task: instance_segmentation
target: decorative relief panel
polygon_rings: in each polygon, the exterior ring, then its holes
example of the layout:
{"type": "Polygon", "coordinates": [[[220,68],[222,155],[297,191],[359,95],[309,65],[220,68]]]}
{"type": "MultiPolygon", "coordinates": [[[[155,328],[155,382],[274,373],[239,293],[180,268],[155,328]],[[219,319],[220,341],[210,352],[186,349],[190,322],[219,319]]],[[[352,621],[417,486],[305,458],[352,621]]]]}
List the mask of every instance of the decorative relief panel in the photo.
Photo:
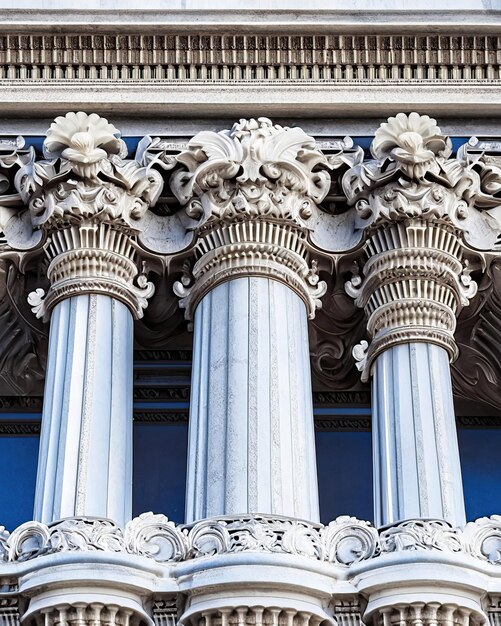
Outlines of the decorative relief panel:
{"type": "Polygon", "coordinates": [[[343,515],[326,526],[291,519],[256,516],[206,519],[191,525],[176,525],[161,514],[145,513],[131,521],[122,529],[110,521],[80,518],[63,520],[48,527],[38,522],[28,522],[20,526],[10,534],[3,529],[0,535],[0,554],[5,562],[23,561],[58,552],[87,551],[121,552],[143,556],[162,563],[174,563],[219,554],[254,552],[296,555],[345,566],[393,552],[428,550],[460,554],[494,564],[501,564],[501,516],[495,515],[468,523],[462,531],[441,520],[407,520],[378,531],[367,522],[343,515]]]}

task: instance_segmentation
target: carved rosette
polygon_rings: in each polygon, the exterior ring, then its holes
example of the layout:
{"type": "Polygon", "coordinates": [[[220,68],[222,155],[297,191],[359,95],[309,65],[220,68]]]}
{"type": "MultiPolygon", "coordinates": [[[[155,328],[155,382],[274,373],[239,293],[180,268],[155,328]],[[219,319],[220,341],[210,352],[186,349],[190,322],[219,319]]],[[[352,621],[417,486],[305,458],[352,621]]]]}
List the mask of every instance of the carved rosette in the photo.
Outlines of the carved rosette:
{"type": "Polygon", "coordinates": [[[64,298],[84,293],[102,293],[123,301],[137,318],[141,317],[154,288],[138,270],[137,239],[145,213],[156,202],[162,187],[162,178],[158,172],[133,160],[125,160],[127,149],[116,128],[98,115],[79,112],[56,118],[48,131],[44,144],[44,160],[37,161],[33,151],[30,158],[19,170],[14,181],[22,199],[28,207],[33,229],[44,233],[43,246],[49,261],[47,274],[51,284],[47,295],[41,288],[29,294],[29,301],[36,316],[47,319],[53,307],[64,298]]]}
{"type": "Polygon", "coordinates": [[[176,292],[181,298],[181,307],[186,308],[186,319],[192,319],[195,308],[205,294],[221,282],[240,276],[264,276],[283,282],[295,291],[305,302],[309,316],[313,317],[327,286],[318,278],[316,262],[310,260],[309,230],[318,205],[327,194],[330,184],[327,159],[316,148],[315,140],[298,128],[289,128],[276,125],[266,118],[240,120],[232,129],[219,132],[200,132],[188,143],[188,149],[176,157],[181,167],[171,177],[171,188],[194,222],[194,229],[197,235],[194,266],[176,286],[176,292]]]}
{"type": "Polygon", "coordinates": [[[464,191],[475,185],[477,176],[461,162],[451,158],[451,141],[442,135],[433,118],[412,113],[408,116],[401,113],[378,128],[371,148],[374,161],[357,165],[344,175],[343,186],[349,202],[355,205],[356,227],[364,233],[364,247],[365,259],[362,278],[357,267],[351,280],[346,285],[346,291],[366,313],[368,320],[367,329],[372,342],[357,346],[354,351],[363,380],[368,380],[372,363],[381,352],[395,345],[412,342],[434,343],[446,349],[452,361],[458,356],[454,336],[457,315],[476,293],[477,286],[470,276],[468,256],[472,258],[477,255],[465,244],[464,235],[469,228],[470,209],[464,191]]]}

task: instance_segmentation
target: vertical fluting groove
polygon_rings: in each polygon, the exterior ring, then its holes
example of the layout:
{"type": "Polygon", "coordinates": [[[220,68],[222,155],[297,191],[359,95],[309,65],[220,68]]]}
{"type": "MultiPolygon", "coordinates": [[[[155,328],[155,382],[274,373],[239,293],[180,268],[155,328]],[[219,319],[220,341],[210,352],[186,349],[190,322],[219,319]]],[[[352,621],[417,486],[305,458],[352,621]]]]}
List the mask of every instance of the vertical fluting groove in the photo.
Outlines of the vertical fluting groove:
{"type": "Polygon", "coordinates": [[[275,308],[275,321],[277,329],[278,361],[278,377],[279,383],[278,396],[280,404],[279,417],[279,436],[277,450],[279,455],[281,494],[280,492],[281,509],[285,514],[294,509],[294,491],[296,484],[296,480],[290,482],[289,471],[286,459],[294,460],[294,449],[290,440],[292,425],[291,400],[290,359],[291,355],[290,351],[291,347],[288,338],[291,321],[291,313],[287,300],[288,291],[281,292],[283,288],[283,284],[273,281],[273,289],[275,302],[285,302],[285,327],[283,331],[279,332],[279,315],[275,308]],[[284,355],[289,362],[288,364],[284,363],[284,355]]]}
{"type": "MultiPolygon", "coordinates": [[[[223,465],[222,475],[219,479],[219,487],[222,492],[223,512],[226,513],[230,505],[229,498],[230,485],[228,481],[228,473],[229,457],[233,452],[228,444],[229,438],[228,430],[232,427],[231,421],[230,412],[233,407],[232,397],[233,391],[230,387],[231,369],[235,366],[232,362],[231,330],[232,330],[230,320],[234,317],[232,291],[230,284],[227,282],[220,287],[226,291],[227,303],[227,316],[225,328],[225,350],[227,358],[221,363],[221,367],[224,368],[224,375],[225,385],[223,393],[221,393],[221,399],[224,399],[225,407],[224,413],[225,417],[224,427],[221,429],[222,439],[221,446],[223,465]]],[[[223,240],[219,244],[224,245],[223,240]]],[[[214,291],[212,294],[214,300],[214,291]]]]}
{"type": "Polygon", "coordinates": [[[413,423],[413,429],[407,436],[414,434],[415,462],[415,471],[416,475],[415,488],[412,492],[417,494],[417,499],[421,504],[423,515],[429,515],[429,496],[428,491],[425,453],[425,449],[423,435],[423,418],[422,393],[426,398],[428,394],[423,394],[423,385],[426,393],[426,383],[420,386],[419,374],[420,360],[419,360],[422,344],[405,344],[401,347],[404,348],[409,361],[410,377],[412,404],[411,408],[413,423]]]}
{"type": "Polygon", "coordinates": [[[97,304],[97,294],[88,295],[89,303],[87,346],[83,393],[83,401],[81,421],[80,439],[78,459],[78,467],[75,512],[77,516],[85,515],[85,500],[87,485],[87,475],[89,451],[90,423],[91,419],[94,376],[95,372],[95,351],[97,304]]]}
{"type": "Polygon", "coordinates": [[[420,517],[444,518],[456,525],[464,525],[464,507],[455,421],[452,399],[452,388],[447,353],[442,347],[418,343],[395,346],[386,351],[376,359],[373,385],[374,397],[374,483],[376,523],[382,525],[405,519],[420,517]],[[388,444],[388,433],[394,434],[394,452],[388,444]],[[392,501],[395,496],[395,484],[399,489],[398,502],[392,501]],[[386,479],[381,469],[384,465],[388,473],[386,479]]]}
{"type": "Polygon", "coordinates": [[[259,364],[259,339],[258,335],[259,313],[259,283],[257,278],[249,278],[248,301],[249,330],[248,343],[249,364],[248,369],[248,459],[249,467],[247,487],[248,491],[248,502],[249,512],[258,512],[258,453],[257,434],[258,422],[257,399],[258,390],[257,375],[259,364]]]}
{"type": "Polygon", "coordinates": [[[187,470],[185,516],[187,521],[192,521],[196,513],[197,506],[196,502],[197,494],[195,487],[199,479],[200,442],[204,429],[201,421],[202,387],[202,373],[208,370],[204,361],[208,350],[202,351],[199,346],[204,342],[204,320],[207,324],[207,314],[204,315],[203,311],[207,305],[208,298],[204,298],[195,311],[194,326],[193,359],[192,372],[189,423],[187,462],[187,470]]]}
{"type": "Polygon", "coordinates": [[[212,294],[210,294],[204,310],[205,314],[201,321],[204,326],[204,334],[207,344],[204,351],[204,346],[199,346],[200,352],[205,353],[204,366],[205,374],[203,383],[205,387],[203,395],[204,401],[204,410],[201,416],[197,414],[197,420],[200,420],[202,424],[202,435],[199,439],[200,460],[199,469],[202,488],[198,497],[195,491],[196,502],[195,519],[205,517],[209,514],[208,507],[208,484],[209,478],[206,470],[208,462],[209,444],[209,422],[210,400],[210,386],[207,373],[211,371],[212,346],[213,348],[212,325],[212,294]]]}
{"type": "Polygon", "coordinates": [[[248,346],[249,326],[249,278],[239,278],[227,284],[229,308],[229,319],[227,337],[228,348],[226,397],[227,402],[226,439],[225,495],[226,499],[225,510],[249,510],[248,494],[249,452],[248,443],[249,401],[248,380],[249,358],[248,346]]]}
{"type": "MultiPolygon", "coordinates": [[[[294,294],[287,289],[285,296],[287,304],[287,341],[289,350],[288,355],[289,384],[290,392],[289,396],[290,418],[290,427],[291,431],[290,444],[294,444],[291,450],[291,457],[296,466],[296,480],[292,483],[293,499],[293,508],[294,516],[297,515],[306,494],[301,494],[304,488],[304,481],[303,477],[304,465],[304,456],[302,453],[302,448],[304,444],[304,439],[298,435],[297,420],[298,420],[297,373],[296,367],[297,363],[296,345],[295,341],[296,335],[300,331],[297,325],[296,312],[296,303],[293,298],[294,294]],[[304,497],[301,503],[301,495],[304,497]]],[[[279,288],[283,289],[282,284],[279,288]]]]}
{"type": "Polygon", "coordinates": [[[190,417],[190,458],[193,454],[193,446],[204,447],[207,456],[198,455],[196,473],[191,469],[188,477],[187,494],[192,494],[195,505],[187,504],[187,521],[209,516],[252,513],[279,514],[318,520],[318,502],[314,455],[313,415],[310,381],[305,379],[309,374],[309,352],[307,342],[306,308],[298,296],[282,283],[260,277],[242,277],[220,284],[202,299],[195,314],[193,385],[199,385],[193,396],[190,417]],[[205,388],[206,406],[203,406],[203,384],[205,388]],[[207,339],[203,338],[203,332],[209,333],[207,339]],[[209,349],[209,359],[205,361],[206,353],[209,349]]]}
{"type": "MultiPolygon", "coordinates": [[[[133,340],[132,317],[131,313],[125,305],[117,300],[111,299],[110,332],[110,351],[111,355],[109,405],[110,424],[107,451],[108,459],[108,491],[106,505],[112,519],[125,522],[129,520],[132,512],[131,496],[132,492],[132,434],[133,340]]],[[[102,380],[101,374],[95,382],[99,385],[102,380]]]]}
{"type": "Polygon", "coordinates": [[[272,511],[282,510],[281,492],[280,485],[281,481],[280,468],[280,406],[278,390],[278,356],[277,333],[275,323],[275,312],[274,281],[268,281],[269,312],[270,320],[270,333],[269,356],[271,365],[270,370],[270,449],[271,473],[270,477],[272,490],[271,499],[271,507],[272,511]]]}
{"type": "Polygon", "coordinates": [[[304,420],[304,438],[299,431],[298,436],[303,439],[304,466],[302,470],[302,474],[304,481],[304,488],[307,492],[304,496],[307,500],[309,508],[309,514],[308,519],[319,522],[320,516],[318,494],[318,489],[315,436],[313,410],[309,344],[307,314],[304,302],[295,298],[297,304],[296,309],[297,320],[296,326],[298,333],[298,387],[301,391],[299,396],[301,403],[298,418],[304,420]]]}
{"type": "MultiPolygon", "coordinates": [[[[204,411],[201,417],[203,428],[203,436],[199,441],[201,452],[201,458],[202,462],[199,467],[199,471],[202,477],[202,487],[200,495],[203,499],[201,504],[202,508],[197,513],[197,517],[204,517],[209,515],[208,504],[208,490],[209,478],[206,471],[209,455],[209,428],[210,406],[210,388],[209,381],[204,381],[205,385],[204,396],[204,411]]],[[[206,303],[206,311],[207,325],[204,329],[204,333],[207,343],[205,349],[206,353],[205,366],[206,372],[210,372],[212,368],[213,337],[211,332],[212,328],[212,293],[206,303]]],[[[200,350],[204,351],[204,347],[200,346],[200,350]]]]}
{"type": "Polygon", "coordinates": [[[49,523],[62,517],[83,516],[109,517],[120,523],[124,522],[125,503],[131,504],[131,484],[127,486],[121,483],[128,480],[130,464],[123,444],[132,425],[132,410],[123,411],[123,397],[132,392],[132,376],[128,377],[126,372],[132,368],[132,343],[128,338],[132,330],[132,317],[126,306],[106,296],[81,294],[57,304],[52,316],[49,361],[49,368],[54,370],[48,379],[44,409],[45,429],[50,435],[51,443],[42,462],[51,467],[52,476],[47,476],[47,467],[41,469],[37,481],[36,509],[43,522],[49,523]],[[113,445],[111,441],[115,424],[117,429],[113,445]],[[117,395],[117,405],[111,400],[114,391],[117,395]],[[128,354],[131,363],[121,363],[128,354]],[[116,317],[117,306],[123,315],[116,317]],[[129,351],[126,355],[122,346],[127,346],[129,351]],[[98,358],[96,351],[99,347],[101,351],[98,358]]]}
{"type": "Polygon", "coordinates": [[[396,505],[392,472],[391,464],[392,454],[390,421],[391,415],[395,410],[395,396],[388,391],[392,384],[388,379],[392,370],[392,366],[388,353],[382,353],[381,360],[376,363],[376,375],[374,385],[376,392],[373,402],[377,404],[377,414],[379,440],[375,441],[375,446],[380,451],[380,465],[379,500],[376,509],[384,511],[385,516],[392,517],[396,505]]]}
{"type": "Polygon", "coordinates": [[[437,460],[439,469],[444,515],[458,526],[462,526],[465,522],[464,498],[457,498],[458,489],[462,491],[462,484],[458,442],[454,411],[451,380],[448,355],[440,346],[429,346],[430,373],[432,392],[435,404],[434,409],[436,434],[437,460]],[[447,381],[446,385],[441,385],[439,381],[447,381]]]}
{"type": "Polygon", "coordinates": [[[35,520],[46,522],[52,519],[54,512],[54,486],[57,479],[57,463],[61,433],[62,407],[62,395],[59,390],[64,389],[64,373],[67,366],[69,335],[70,300],[64,300],[56,306],[51,320],[50,329],[49,352],[44,397],[44,403],[37,476],[34,515],[35,520]]]}
{"type": "Polygon", "coordinates": [[[382,447],[379,442],[380,440],[380,428],[379,423],[380,417],[380,411],[378,402],[380,394],[377,393],[377,387],[380,381],[379,368],[380,364],[376,361],[372,382],[372,427],[373,483],[372,490],[373,498],[374,520],[375,525],[380,525],[380,521],[383,517],[381,508],[382,504],[382,499],[380,496],[381,473],[380,469],[381,465],[381,451],[382,447]]]}
{"type": "Polygon", "coordinates": [[[257,326],[257,350],[256,357],[257,361],[257,410],[258,426],[256,430],[257,440],[257,507],[258,511],[272,511],[272,492],[274,488],[272,478],[272,449],[271,445],[272,431],[271,405],[270,400],[272,392],[271,385],[271,357],[270,336],[271,330],[269,288],[268,281],[258,278],[254,278],[255,287],[259,295],[259,306],[257,310],[258,317],[257,326]]]}
{"type": "Polygon", "coordinates": [[[203,322],[208,318],[201,313],[206,306],[206,298],[199,305],[195,312],[194,329],[193,363],[192,372],[188,442],[189,440],[189,448],[187,454],[186,511],[186,521],[191,520],[195,513],[196,505],[196,491],[194,486],[198,480],[200,449],[199,450],[200,437],[203,432],[203,425],[199,421],[200,408],[202,392],[201,388],[202,384],[201,377],[204,369],[203,356],[206,352],[202,353],[198,345],[203,341],[203,322]],[[195,451],[190,454],[190,450],[195,451]]]}
{"type": "MultiPolygon", "coordinates": [[[[109,348],[111,356],[110,387],[108,395],[108,413],[110,417],[109,422],[109,430],[106,448],[106,454],[107,460],[106,471],[107,475],[105,500],[107,510],[111,512],[110,503],[110,481],[113,475],[112,462],[112,452],[111,447],[113,439],[112,439],[114,428],[114,419],[115,405],[113,395],[114,370],[116,366],[115,362],[116,356],[114,352],[114,346],[117,339],[120,341],[121,337],[116,337],[115,332],[116,318],[115,301],[110,298],[110,317],[109,348]]],[[[123,334],[124,329],[120,328],[123,334]]]]}
{"type": "MultiPolygon", "coordinates": [[[[133,362],[134,356],[134,318],[128,311],[124,311],[127,315],[128,325],[129,347],[128,353],[132,355],[127,365],[128,371],[128,378],[127,387],[129,390],[129,396],[128,405],[130,413],[130,417],[128,431],[127,449],[129,462],[128,463],[129,481],[126,488],[128,497],[127,506],[127,512],[132,518],[133,504],[133,398],[134,376],[134,366],[133,362]]],[[[120,394],[120,387],[118,391],[120,394]]]]}
{"type": "Polygon", "coordinates": [[[228,362],[229,358],[228,345],[229,283],[223,283],[210,292],[210,324],[209,331],[211,335],[210,368],[210,386],[207,390],[208,403],[207,418],[207,446],[206,485],[207,513],[211,515],[225,505],[225,475],[227,459],[226,433],[228,408],[228,362]]]}
{"type": "MultiPolygon", "coordinates": [[[[401,450],[398,444],[399,440],[399,433],[392,418],[398,410],[399,395],[395,394],[391,398],[391,413],[388,413],[386,427],[389,439],[388,458],[392,462],[396,464],[397,468],[401,468],[402,462],[401,450]]],[[[392,513],[391,511],[392,518],[399,518],[399,514],[402,504],[403,495],[402,492],[402,486],[398,480],[395,480],[393,472],[389,468],[388,481],[393,500],[392,513]]],[[[395,375],[395,369],[398,369],[398,360],[396,365],[396,351],[388,354],[387,365],[388,378],[386,382],[385,392],[388,393],[388,389],[394,386],[395,375]]]]}
{"type": "Polygon", "coordinates": [[[85,375],[87,356],[89,300],[89,296],[83,294],[82,297],[74,297],[70,298],[69,334],[70,340],[67,347],[68,353],[64,375],[62,412],[63,416],[58,461],[58,470],[56,483],[55,498],[58,507],[54,514],[55,519],[75,514],[77,495],[77,480],[79,468],[79,450],[81,434],[81,418],[83,407],[83,382],[85,375]]]}
{"type": "MultiPolygon", "coordinates": [[[[428,346],[430,367],[429,373],[432,391],[434,420],[436,432],[436,441],[437,461],[439,469],[441,497],[445,515],[452,516],[456,514],[452,506],[453,500],[453,496],[451,492],[450,477],[455,470],[460,471],[460,468],[454,468],[450,462],[450,457],[446,452],[446,446],[453,448],[457,436],[454,431],[454,438],[451,437],[446,444],[443,430],[447,427],[447,422],[453,412],[452,395],[450,399],[443,396],[443,390],[441,385],[437,385],[437,380],[445,379],[445,373],[440,366],[440,360],[445,360],[440,347],[432,346],[428,346]],[[449,411],[445,410],[445,404],[450,404],[449,411]]],[[[445,356],[448,362],[448,355],[445,356]]],[[[447,373],[450,376],[449,370],[447,373]]]]}

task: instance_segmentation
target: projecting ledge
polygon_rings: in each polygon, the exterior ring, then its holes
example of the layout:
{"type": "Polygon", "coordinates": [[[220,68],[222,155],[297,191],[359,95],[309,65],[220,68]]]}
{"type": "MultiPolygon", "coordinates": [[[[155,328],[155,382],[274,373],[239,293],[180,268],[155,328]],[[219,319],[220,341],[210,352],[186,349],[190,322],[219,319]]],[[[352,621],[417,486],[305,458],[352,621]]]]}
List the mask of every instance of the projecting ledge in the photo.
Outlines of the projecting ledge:
{"type": "Polygon", "coordinates": [[[377,530],[367,522],[341,516],[326,526],[284,517],[257,515],[219,517],[177,526],[162,515],[145,514],[129,522],[123,530],[108,520],[68,519],[47,526],[38,522],[25,523],[11,534],[0,535],[1,578],[19,581],[19,594],[30,601],[27,615],[37,620],[46,613],[58,621],[65,611],[83,611],[83,620],[90,625],[97,611],[104,611],[100,622],[109,621],[109,607],[119,610],[117,623],[152,624],[148,608],[155,597],[186,598],[180,622],[190,626],[198,626],[200,616],[211,615],[217,622],[224,617],[254,625],[264,614],[277,626],[287,617],[293,625],[315,626],[336,621],[336,605],[350,602],[363,607],[368,600],[364,622],[374,624],[412,623],[421,616],[439,624],[480,625],[486,621],[482,601],[487,593],[501,594],[501,516],[482,518],[460,530],[441,520],[408,520],[377,530]]]}
{"type": "Polygon", "coordinates": [[[128,81],[123,82],[83,80],[77,81],[37,80],[32,81],[12,80],[0,80],[0,113],[11,116],[33,118],[35,109],[41,117],[62,114],[76,107],[102,114],[111,112],[115,114],[165,117],[167,108],[170,114],[186,118],[192,116],[214,117],[247,116],[289,116],[292,109],[295,115],[330,117],[357,117],[386,116],[408,110],[444,117],[461,117],[476,118],[498,116],[501,103],[501,85],[495,81],[458,81],[450,80],[445,83],[423,80],[409,81],[387,81],[383,84],[363,80],[351,82],[311,81],[297,82],[276,80],[264,82],[258,81],[174,81],[170,82],[128,81]]]}

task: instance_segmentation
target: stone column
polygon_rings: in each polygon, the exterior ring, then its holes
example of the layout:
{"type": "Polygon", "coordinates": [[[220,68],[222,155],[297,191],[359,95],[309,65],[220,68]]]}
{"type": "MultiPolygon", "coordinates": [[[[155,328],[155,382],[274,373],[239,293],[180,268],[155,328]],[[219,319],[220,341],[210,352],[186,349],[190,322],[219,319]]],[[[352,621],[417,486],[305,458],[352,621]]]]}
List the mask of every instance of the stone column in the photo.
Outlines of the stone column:
{"type": "Polygon", "coordinates": [[[354,168],[345,175],[344,183],[349,199],[356,202],[357,224],[365,235],[363,278],[357,273],[347,285],[348,292],[367,313],[370,344],[364,342],[353,351],[364,379],[372,375],[374,487],[375,524],[383,525],[410,518],[440,518],[458,527],[466,523],[449,362],[458,355],[454,335],[457,314],[475,293],[477,287],[469,275],[466,249],[462,239],[466,216],[466,203],[460,198],[463,189],[460,163],[450,158],[450,144],[428,116],[398,114],[377,131],[371,151],[377,160],[366,165],[365,181],[354,168]]]}
{"type": "Polygon", "coordinates": [[[30,162],[22,169],[18,178],[19,191],[28,204],[33,226],[44,233],[44,249],[49,263],[47,273],[50,284],[47,294],[41,288],[30,294],[29,301],[38,317],[51,318],[50,334],[34,514],[36,520],[48,523],[64,517],[91,517],[109,518],[122,525],[132,516],[132,397],[133,317],[140,318],[154,287],[142,275],[138,277],[137,238],[139,220],[161,190],[161,179],[155,172],[147,171],[134,161],[123,161],[127,149],[115,127],[96,115],[70,113],[52,123],[43,146],[48,161],[30,162]]]}
{"type": "Polygon", "coordinates": [[[185,166],[175,174],[170,184],[180,200],[188,204],[187,213],[197,220],[196,263],[176,288],[188,318],[194,320],[194,345],[188,462],[186,517],[188,522],[209,516],[258,513],[318,520],[319,515],[307,325],[307,317],[312,317],[326,286],[318,280],[315,262],[310,263],[307,239],[309,221],[329,188],[328,172],[312,172],[313,167],[325,165],[325,159],[315,148],[315,142],[299,129],[282,128],[265,119],[241,121],[229,131],[199,133],[177,159],[185,166]]]}

